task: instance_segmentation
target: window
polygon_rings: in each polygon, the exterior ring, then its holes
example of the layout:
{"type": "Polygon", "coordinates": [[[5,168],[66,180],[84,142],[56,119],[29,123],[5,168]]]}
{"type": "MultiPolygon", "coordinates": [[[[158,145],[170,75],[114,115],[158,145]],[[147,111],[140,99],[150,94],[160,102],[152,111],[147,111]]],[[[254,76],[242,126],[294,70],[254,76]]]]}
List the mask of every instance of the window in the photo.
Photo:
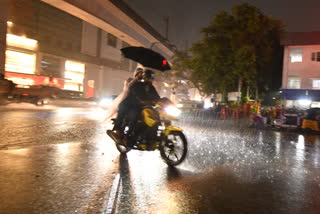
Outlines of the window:
{"type": "Polygon", "coordinates": [[[111,46],[116,48],[117,46],[117,37],[112,34],[108,33],[107,36],[107,45],[111,46]]]}
{"type": "Polygon", "coordinates": [[[304,49],[301,48],[291,48],[290,51],[290,62],[302,62],[302,54],[303,54],[302,50],[304,49]]]}
{"type": "Polygon", "coordinates": [[[312,88],[315,89],[320,89],[320,79],[313,79],[312,82],[312,88]]]}
{"type": "Polygon", "coordinates": [[[65,80],[64,89],[76,91],[83,91],[83,83],[85,68],[85,64],[80,63],[67,60],[65,64],[65,78],[68,80],[65,80]]]}
{"type": "Polygon", "coordinates": [[[313,52],[312,55],[312,61],[320,61],[320,52],[313,52]]]}
{"type": "Polygon", "coordinates": [[[57,77],[61,77],[61,62],[59,58],[57,58],[49,56],[43,56],[41,63],[41,66],[43,75],[48,76],[57,77]]]}
{"type": "Polygon", "coordinates": [[[20,52],[8,50],[4,53],[6,53],[6,59],[5,70],[9,72],[23,73],[28,74],[35,74],[36,56],[35,54],[31,54],[20,52]]]}
{"type": "Polygon", "coordinates": [[[289,79],[288,82],[288,88],[291,89],[300,89],[301,85],[301,80],[299,79],[289,79]]]}

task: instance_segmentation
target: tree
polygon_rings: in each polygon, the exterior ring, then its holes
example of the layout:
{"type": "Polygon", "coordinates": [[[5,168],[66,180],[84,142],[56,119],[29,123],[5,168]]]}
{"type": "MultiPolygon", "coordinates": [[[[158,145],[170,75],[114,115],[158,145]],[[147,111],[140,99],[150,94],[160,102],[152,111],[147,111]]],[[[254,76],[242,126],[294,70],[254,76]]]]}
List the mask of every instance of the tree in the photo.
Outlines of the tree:
{"type": "Polygon", "coordinates": [[[207,94],[218,92],[241,91],[243,85],[255,89],[256,94],[255,97],[258,98],[258,92],[264,92],[280,86],[273,83],[276,74],[281,80],[281,54],[280,37],[283,27],[281,21],[274,19],[269,16],[264,14],[257,8],[246,3],[233,7],[230,14],[223,10],[217,13],[207,27],[202,28],[203,37],[200,41],[192,45],[191,52],[193,57],[185,58],[177,56],[179,60],[175,62],[176,68],[190,72],[189,76],[193,78],[200,90],[207,94]]]}
{"type": "Polygon", "coordinates": [[[191,87],[195,87],[199,89],[200,89],[200,86],[201,82],[199,78],[194,71],[193,73],[191,68],[195,67],[194,62],[190,56],[188,55],[187,51],[177,51],[173,58],[172,62],[173,66],[172,70],[173,70],[174,81],[177,79],[182,79],[187,81],[189,86],[191,87]]]}

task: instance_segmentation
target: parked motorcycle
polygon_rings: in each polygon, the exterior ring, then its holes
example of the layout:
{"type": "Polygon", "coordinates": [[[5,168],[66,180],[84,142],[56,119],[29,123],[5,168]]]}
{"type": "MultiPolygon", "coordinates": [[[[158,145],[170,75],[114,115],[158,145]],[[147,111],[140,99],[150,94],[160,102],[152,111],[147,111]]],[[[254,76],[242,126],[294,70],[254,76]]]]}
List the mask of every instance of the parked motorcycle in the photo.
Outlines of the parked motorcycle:
{"type": "Polygon", "coordinates": [[[163,160],[170,166],[175,166],[183,162],[187,155],[188,145],[186,138],[182,131],[182,129],[171,125],[171,122],[177,118],[180,113],[179,109],[175,108],[170,100],[166,98],[162,98],[153,106],[145,106],[142,110],[140,115],[136,123],[132,125],[128,121],[124,121],[123,125],[124,127],[124,136],[123,143],[119,143],[111,130],[107,130],[107,134],[113,139],[118,150],[122,155],[128,152],[132,149],[146,151],[153,151],[158,149],[163,160]]]}

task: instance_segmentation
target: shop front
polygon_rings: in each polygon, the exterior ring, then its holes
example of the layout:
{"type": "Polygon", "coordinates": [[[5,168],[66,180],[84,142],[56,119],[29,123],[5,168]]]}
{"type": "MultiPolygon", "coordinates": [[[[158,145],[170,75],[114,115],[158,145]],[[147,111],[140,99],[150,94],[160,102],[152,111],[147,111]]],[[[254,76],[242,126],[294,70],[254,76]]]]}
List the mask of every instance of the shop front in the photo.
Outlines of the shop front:
{"type": "Polygon", "coordinates": [[[65,64],[64,79],[65,77],[64,89],[69,90],[77,91],[79,92],[83,92],[84,86],[83,88],[83,84],[85,73],[85,64],[78,62],[67,60],[66,59],[65,64]]]}
{"type": "Polygon", "coordinates": [[[28,87],[32,85],[42,85],[56,87],[62,89],[83,92],[83,83],[85,72],[85,64],[66,59],[60,57],[38,52],[38,44],[37,40],[32,39],[10,34],[7,34],[7,43],[5,67],[5,75],[7,79],[12,81],[20,87],[28,87]]]}
{"type": "Polygon", "coordinates": [[[285,107],[290,108],[302,108],[319,107],[320,105],[320,90],[302,89],[282,89],[281,92],[282,99],[284,100],[285,107]]]}
{"type": "Polygon", "coordinates": [[[34,85],[34,80],[30,76],[36,75],[36,53],[38,46],[38,42],[35,40],[23,37],[10,34],[7,34],[7,48],[5,52],[6,57],[5,66],[5,74],[7,78],[17,84],[26,85],[34,85]]]}

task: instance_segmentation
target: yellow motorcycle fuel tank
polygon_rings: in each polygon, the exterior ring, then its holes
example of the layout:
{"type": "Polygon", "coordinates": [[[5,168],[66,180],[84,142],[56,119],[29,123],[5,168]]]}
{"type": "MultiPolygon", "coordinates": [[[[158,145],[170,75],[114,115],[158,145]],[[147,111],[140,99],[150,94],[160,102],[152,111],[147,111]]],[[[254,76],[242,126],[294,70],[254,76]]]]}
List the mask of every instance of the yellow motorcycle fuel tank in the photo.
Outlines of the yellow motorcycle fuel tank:
{"type": "Polygon", "coordinates": [[[141,115],[142,113],[142,118],[145,124],[150,127],[154,127],[159,121],[159,117],[155,111],[151,109],[147,108],[145,108],[144,110],[143,108],[141,115]]]}

